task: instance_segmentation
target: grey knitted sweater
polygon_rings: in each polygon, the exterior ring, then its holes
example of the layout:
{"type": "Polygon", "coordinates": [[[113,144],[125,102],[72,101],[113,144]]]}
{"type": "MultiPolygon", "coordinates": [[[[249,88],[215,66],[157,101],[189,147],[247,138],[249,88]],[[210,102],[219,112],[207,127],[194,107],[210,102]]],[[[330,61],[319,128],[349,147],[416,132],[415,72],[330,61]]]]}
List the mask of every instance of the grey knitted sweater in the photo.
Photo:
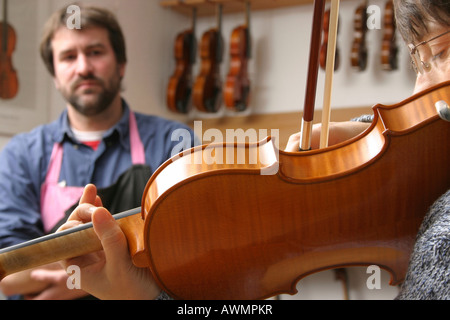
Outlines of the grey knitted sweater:
{"type": "Polygon", "coordinates": [[[450,300],[450,190],[449,190],[437,200],[430,209],[424,219],[417,236],[408,271],[400,292],[396,299],[450,300]]]}

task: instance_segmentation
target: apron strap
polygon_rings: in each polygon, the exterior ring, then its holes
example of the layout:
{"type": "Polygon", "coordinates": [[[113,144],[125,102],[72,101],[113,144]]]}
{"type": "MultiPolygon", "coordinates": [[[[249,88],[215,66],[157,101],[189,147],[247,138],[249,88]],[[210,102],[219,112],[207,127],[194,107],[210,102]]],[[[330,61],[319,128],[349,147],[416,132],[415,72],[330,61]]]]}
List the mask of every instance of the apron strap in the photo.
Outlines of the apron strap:
{"type": "Polygon", "coordinates": [[[45,183],[52,183],[57,184],[58,182],[61,167],[63,154],[63,148],[61,144],[57,143],[55,143],[53,147],[49,165],[49,168],[46,176],[45,183]]]}
{"type": "MultiPolygon", "coordinates": [[[[136,119],[134,113],[130,110],[129,120],[130,140],[130,144],[132,164],[136,165],[139,164],[145,164],[145,153],[143,145],[138,131],[136,119]]],[[[49,183],[58,183],[62,162],[63,153],[63,149],[62,144],[55,143],[53,147],[49,166],[49,170],[47,173],[45,182],[49,183]]]]}
{"type": "Polygon", "coordinates": [[[135,165],[140,164],[145,164],[145,153],[143,145],[139,135],[137,124],[134,112],[130,111],[129,117],[130,139],[130,143],[132,163],[135,165]]]}

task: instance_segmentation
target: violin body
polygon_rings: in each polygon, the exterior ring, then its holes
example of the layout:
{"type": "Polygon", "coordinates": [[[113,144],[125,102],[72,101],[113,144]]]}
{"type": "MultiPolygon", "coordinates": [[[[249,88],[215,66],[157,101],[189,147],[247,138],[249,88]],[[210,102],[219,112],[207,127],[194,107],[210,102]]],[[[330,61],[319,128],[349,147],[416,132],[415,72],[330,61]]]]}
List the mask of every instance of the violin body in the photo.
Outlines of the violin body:
{"type": "MultiPolygon", "coordinates": [[[[375,118],[370,128],[351,140],[324,149],[291,153],[277,150],[270,139],[255,144],[227,143],[194,147],[166,161],[149,179],[142,198],[142,207],[115,215],[126,237],[133,262],[137,267],[149,267],[157,284],[172,297],[180,299],[262,299],[282,293],[295,294],[297,281],[306,276],[322,270],[350,266],[376,265],[390,272],[392,286],[404,280],[417,232],[428,209],[450,186],[450,150],[444,142],[450,139],[450,123],[438,117],[435,105],[438,101],[450,101],[450,81],[408,98],[400,104],[389,106],[377,105],[373,107],[375,118]]],[[[89,223],[0,251],[0,279],[9,274],[100,250],[101,244],[89,223]]]]}
{"type": "Polygon", "coordinates": [[[398,49],[395,42],[395,31],[396,29],[395,18],[392,0],[386,2],[385,10],[384,23],[384,33],[382,42],[381,59],[381,64],[383,69],[388,71],[392,70],[396,70],[398,68],[397,57],[398,49]]]}
{"type": "Polygon", "coordinates": [[[223,39],[221,34],[217,29],[213,28],[205,32],[202,36],[200,47],[201,63],[200,72],[195,81],[193,95],[193,103],[199,111],[212,113],[218,111],[221,105],[222,99],[222,84],[220,72],[220,65],[222,61],[223,53],[223,39]]]}
{"type": "Polygon", "coordinates": [[[439,118],[433,104],[438,100],[450,101],[450,81],[439,87],[412,97],[395,106],[374,105],[375,118],[370,128],[354,139],[324,149],[291,153],[276,150],[271,141],[254,144],[227,144],[197,147],[166,162],[149,180],[142,200],[142,213],[145,220],[145,253],[151,270],[160,287],[173,297],[184,299],[261,299],[283,293],[295,293],[298,280],[314,272],[338,267],[376,265],[391,272],[391,285],[399,284],[404,278],[418,229],[430,205],[450,187],[450,149],[441,142],[450,139],[450,123],[439,118]],[[237,156],[241,151],[246,157],[246,163],[237,161],[237,156]]]}
{"type": "Polygon", "coordinates": [[[230,64],[230,69],[226,79],[224,90],[224,101],[226,106],[230,109],[237,111],[243,111],[248,107],[250,98],[250,82],[248,72],[248,54],[250,42],[250,37],[248,29],[246,26],[239,26],[232,31],[230,43],[230,53],[231,57],[230,64]]]}
{"type": "Polygon", "coordinates": [[[367,66],[367,56],[366,37],[367,27],[366,23],[367,19],[367,9],[365,4],[362,4],[356,9],[354,17],[354,38],[351,51],[351,66],[359,71],[364,71],[367,66]]]}
{"type": "Polygon", "coordinates": [[[191,98],[193,81],[192,76],[192,66],[195,62],[196,50],[196,46],[195,35],[192,29],[191,30],[187,30],[177,35],[175,42],[174,50],[176,62],[176,68],[173,74],[169,80],[167,91],[167,105],[171,111],[179,113],[188,113],[191,108],[191,98]]]}
{"type": "Polygon", "coordinates": [[[1,49],[0,54],[0,99],[12,99],[17,95],[19,86],[18,81],[18,77],[16,71],[13,66],[12,61],[12,55],[15,49],[16,43],[16,35],[15,31],[12,26],[4,22],[0,22],[1,49]]]}

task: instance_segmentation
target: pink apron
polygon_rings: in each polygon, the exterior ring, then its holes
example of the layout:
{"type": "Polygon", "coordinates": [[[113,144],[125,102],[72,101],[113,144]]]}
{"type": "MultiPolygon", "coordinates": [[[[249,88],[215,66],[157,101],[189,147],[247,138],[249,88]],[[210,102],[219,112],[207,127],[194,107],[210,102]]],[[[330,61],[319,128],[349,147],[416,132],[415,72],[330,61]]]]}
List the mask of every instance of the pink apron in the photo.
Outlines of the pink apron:
{"type": "MultiPolygon", "coordinates": [[[[84,187],[62,186],[58,183],[63,156],[63,149],[61,144],[55,143],[53,148],[48,170],[45,181],[41,187],[41,213],[45,232],[48,233],[60,220],[64,218],[66,211],[78,202],[83,193],[84,187]]],[[[138,130],[134,113],[130,111],[129,121],[130,135],[130,142],[131,156],[133,165],[145,164],[145,153],[143,145],[139,136],[138,130]]]]}

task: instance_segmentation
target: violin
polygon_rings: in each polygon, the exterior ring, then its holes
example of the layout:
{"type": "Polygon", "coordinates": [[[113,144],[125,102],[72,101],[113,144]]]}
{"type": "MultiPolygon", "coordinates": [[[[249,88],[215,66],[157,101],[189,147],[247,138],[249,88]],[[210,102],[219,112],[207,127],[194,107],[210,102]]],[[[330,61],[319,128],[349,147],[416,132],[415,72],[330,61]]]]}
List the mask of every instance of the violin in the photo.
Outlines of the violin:
{"type": "Polygon", "coordinates": [[[0,56],[0,98],[5,99],[12,99],[17,95],[19,86],[17,73],[12,64],[12,55],[15,49],[16,41],[16,33],[13,27],[8,23],[7,16],[7,0],[3,0],[3,20],[0,24],[1,47],[0,56]]]}
{"type": "Polygon", "coordinates": [[[196,16],[196,9],[194,6],[193,11],[192,26],[191,28],[180,33],[176,36],[174,48],[174,54],[176,61],[176,67],[174,72],[169,81],[167,89],[167,103],[169,110],[178,113],[187,114],[191,109],[191,104],[192,86],[193,82],[192,77],[192,68],[196,60],[196,52],[197,46],[195,34],[196,16]]]}
{"type": "MultiPolygon", "coordinates": [[[[325,70],[326,68],[327,49],[328,45],[329,24],[330,14],[330,10],[326,10],[324,14],[323,23],[323,29],[322,44],[320,50],[320,65],[321,69],[325,70]]],[[[335,54],[335,60],[334,71],[337,71],[339,67],[340,59],[339,49],[340,48],[336,47],[335,54]]]]}
{"type": "Polygon", "coordinates": [[[223,57],[223,39],[221,31],[222,5],[218,3],[217,8],[217,28],[213,28],[206,31],[202,36],[200,47],[201,63],[200,72],[195,81],[193,92],[193,105],[200,111],[210,113],[217,112],[220,108],[222,100],[222,84],[221,80],[220,67],[223,57]]]}
{"type": "MultiPolygon", "coordinates": [[[[450,148],[442,148],[442,140],[450,138],[450,123],[439,116],[447,114],[450,97],[450,80],[418,93],[395,105],[378,105],[373,106],[374,120],[368,129],[354,138],[326,148],[296,152],[285,152],[277,149],[270,137],[257,143],[219,143],[194,147],[175,156],[159,167],[148,181],[142,197],[141,207],[115,215],[127,238],[133,263],[139,267],[148,267],[159,286],[175,299],[263,299],[282,293],[295,294],[297,281],[308,275],[322,270],[354,266],[376,265],[391,273],[390,284],[397,285],[404,279],[417,232],[430,205],[450,187],[450,148]]],[[[81,255],[101,249],[101,244],[89,223],[0,251],[0,277],[44,264],[81,255]]]]}
{"type": "Polygon", "coordinates": [[[359,71],[364,71],[367,66],[367,56],[366,37],[367,27],[366,23],[367,19],[367,5],[365,0],[361,5],[357,7],[354,17],[354,39],[352,44],[351,53],[351,66],[355,69],[359,71]]]}
{"type": "Polygon", "coordinates": [[[233,29],[230,40],[230,69],[225,81],[224,92],[224,102],[226,107],[235,111],[242,111],[246,110],[249,104],[250,90],[250,82],[247,67],[248,69],[248,61],[251,57],[251,46],[250,25],[249,21],[250,15],[250,3],[247,1],[246,12],[246,24],[233,29]]]}
{"type": "MultiPolygon", "coordinates": [[[[400,103],[391,106],[377,105],[373,107],[375,118],[370,128],[355,138],[327,148],[293,153],[277,150],[270,138],[258,143],[220,143],[195,147],[166,161],[150,178],[143,194],[141,207],[115,215],[128,240],[131,255],[136,266],[149,267],[159,286],[176,299],[262,299],[282,293],[294,294],[297,281],[309,274],[327,269],[351,266],[377,265],[391,273],[391,285],[398,285],[404,278],[418,229],[429,206],[450,187],[450,149],[442,147],[442,138],[450,138],[450,123],[439,118],[434,105],[438,101],[450,101],[450,81],[415,95],[400,103]],[[245,163],[237,162],[238,154],[245,154],[245,163]]],[[[99,250],[101,245],[90,223],[12,247],[0,250],[0,276],[99,250]]]]}
{"type": "Polygon", "coordinates": [[[383,69],[388,71],[397,69],[397,55],[398,49],[395,42],[395,34],[396,26],[392,0],[388,0],[385,5],[384,28],[384,33],[382,42],[381,59],[381,64],[383,69]]]}

